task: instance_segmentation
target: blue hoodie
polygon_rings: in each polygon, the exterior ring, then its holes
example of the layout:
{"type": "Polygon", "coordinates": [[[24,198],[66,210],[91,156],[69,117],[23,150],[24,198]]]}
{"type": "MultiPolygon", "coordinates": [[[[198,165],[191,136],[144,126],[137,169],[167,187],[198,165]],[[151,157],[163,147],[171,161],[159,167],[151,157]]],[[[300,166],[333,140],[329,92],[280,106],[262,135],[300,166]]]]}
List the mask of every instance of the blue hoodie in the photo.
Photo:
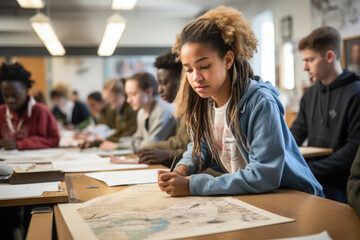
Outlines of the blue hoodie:
{"type": "MultiPolygon", "coordinates": [[[[207,174],[195,174],[198,170],[198,161],[197,156],[192,162],[192,143],[190,142],[187,150],[177,165],[186,165],[188,168],[188,175],[191,175],[190,184],[190,191],[192,195],[233,195],[255,193],[264,193],[282,187],[286,187],[317,195],[323,197],[322,187],[316,179],[308,167],[298,148],[296,143],[284,120],[284,109],[278,98],[279,92],[269,82],[265,83],[260,77],[255,77],[255,80],[249,80],[245,91],[237,106],[238,108],[238,118],[241,128],[247,139],[243,138],[243,141],[247,149],[244,148],[242,143],[238,140],[238,146],[247,164],[246,168],[233,173],[226,173],[218,177],[213,177],[207,174]]],[[[202,169],[206,169],[214,160],[221,169],[225,170],[219,159],[211,159],[212,154],[206,143],[201,141],[202,150],[201,155],[203,164],[202,169]]],[[[235,135],[234,129],[232,129],[233,134],[235,135]]]]}

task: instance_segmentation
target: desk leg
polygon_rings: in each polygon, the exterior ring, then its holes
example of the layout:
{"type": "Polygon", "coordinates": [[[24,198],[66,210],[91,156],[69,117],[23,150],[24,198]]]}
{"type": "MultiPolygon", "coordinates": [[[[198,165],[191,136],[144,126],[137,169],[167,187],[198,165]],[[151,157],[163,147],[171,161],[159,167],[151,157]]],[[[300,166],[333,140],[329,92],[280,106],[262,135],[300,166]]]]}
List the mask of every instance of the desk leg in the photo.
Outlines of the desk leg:
{"type": "Polygon", "coordinates": [[[46,213],[36,213],[32,215],[29,227],[26,238],[26,240],[48,239],[51,240],[52,238],[52,232],[53,216],[53,212],[50,212],[46,213]]]}
{"type": "Polygon", "coordinates": [[[56,228],[57,238],[59,240],[71,240],[73,239],[71,234],[67,226],[59,208],[56,204],[54,207],[55,224],[56,228]]]}

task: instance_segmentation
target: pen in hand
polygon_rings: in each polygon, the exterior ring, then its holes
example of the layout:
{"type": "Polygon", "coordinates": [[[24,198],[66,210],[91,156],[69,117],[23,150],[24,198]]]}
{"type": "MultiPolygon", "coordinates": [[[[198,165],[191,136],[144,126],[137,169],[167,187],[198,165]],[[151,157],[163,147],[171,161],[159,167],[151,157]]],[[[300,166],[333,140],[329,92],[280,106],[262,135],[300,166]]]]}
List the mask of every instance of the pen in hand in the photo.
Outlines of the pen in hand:
{"type": "Polygon", "coordinates": [[[171,165],[170,170],[170,172],[174,172],[172,171],[174,170],[176,165],[177,157],[174,157],[174,158],[171,165]]]}

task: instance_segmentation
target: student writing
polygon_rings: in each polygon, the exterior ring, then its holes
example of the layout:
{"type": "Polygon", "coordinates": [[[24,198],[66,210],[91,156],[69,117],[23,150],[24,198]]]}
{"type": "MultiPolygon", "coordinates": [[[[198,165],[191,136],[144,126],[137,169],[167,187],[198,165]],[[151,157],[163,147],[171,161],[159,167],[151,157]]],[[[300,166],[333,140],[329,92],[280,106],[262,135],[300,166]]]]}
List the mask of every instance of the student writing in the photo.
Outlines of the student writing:
{"type": "Polygon", "coordinates": [[[195,195],[215,195],[224,194],[229,195],[267,192],[280,187],[287,187],[317,195],[323,196],[322,188],[311,172],[303,158],[283,118],[284,110],[277,96],[279,92],[269,83],[264,83],[262,79],[254,76],[251,68],[247,60],[251,58],[256,47],[257,41],[251,29],[250,23],[244,19],[241,13],[233,9],[225,7],[221,7],[208,12],[185,27],[177,38],[172,50],[178,53],[185,71],[176,100],[177,106],[176,116],[184,115],[186,123],[191,130],[192,140],[174,172],[159,171],[158,184],[161,190],[174,196],[195,195]],[[227,173],[217,177],[204,174],[195,174],[210,165],[213,161],[227,173]]]}

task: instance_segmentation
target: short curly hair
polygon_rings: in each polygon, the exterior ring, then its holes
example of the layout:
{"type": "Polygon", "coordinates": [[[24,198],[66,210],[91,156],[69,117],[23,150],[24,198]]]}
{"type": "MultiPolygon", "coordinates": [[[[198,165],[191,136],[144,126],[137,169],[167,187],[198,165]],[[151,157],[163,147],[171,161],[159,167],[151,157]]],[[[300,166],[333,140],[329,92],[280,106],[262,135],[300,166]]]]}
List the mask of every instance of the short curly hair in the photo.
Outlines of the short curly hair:
{"type": "Polygon", "coordinates": [[[232,8],[221,6],[204,14],[191,23],[187,25],[177,37],[175,44],[173,45],[172,52],[176,53],[179,58],[181,47],[186,43],[201,43],[208,44],[212,47],[219,50],[223,56],[229,49],[234,52],[235,57],[241,58],[247,60],[251,59],[257,50],[257,40],[254,33],[251,28],[251,23],[243,17],[242,13],[232,8]]]}
{"type": "Polygon", "coordinates": [[[157,57],[154,63],[154,66],[158,69],[162,68],[172,70],[179,78],[181,75],[182,70],[182,66],[181,62],[176,60],[177,55],[174,53],[168,52],[164,54],[157,57]]]}
{"type": "Polygon", "coordinates": [[[34,81],[30,79],[31,75],[31,73],[26,70],[23,66],[23,65],[17,62],[13,64],[9,64],[3,63],[0,69],[0,83],[6,81],[17,81],[21,82],[29,89],[31,88],[34,82],[34,81]]]}

